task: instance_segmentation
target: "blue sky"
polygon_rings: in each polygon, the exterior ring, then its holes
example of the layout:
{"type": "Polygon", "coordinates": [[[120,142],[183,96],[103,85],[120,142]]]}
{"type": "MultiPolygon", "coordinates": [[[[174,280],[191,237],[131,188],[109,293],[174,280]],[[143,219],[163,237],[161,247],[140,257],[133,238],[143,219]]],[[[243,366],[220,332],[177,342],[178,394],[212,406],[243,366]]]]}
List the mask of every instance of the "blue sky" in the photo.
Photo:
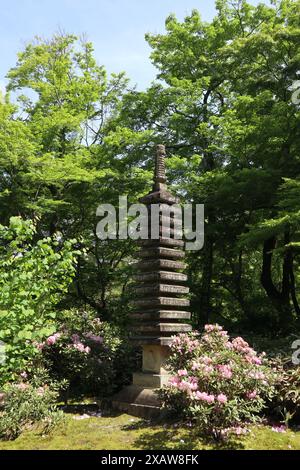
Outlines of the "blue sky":
{"type": "MultiPolygon", "coordinates": [[[[96,57],[99,63],[105,66],[109,72],[126,71],[132,82],[142,89],[146,88],[155,77],[155,69],[151,64],[149,57],[150,49],[144,38],[146,32],[158,33],[164,31],[164,22],[169,13],[175,13],[179,19],[183,19],[194,8],[198,9],[205,20],[210,20],[214,15],[214,0],[9,0],[0,0],[1,13],[0,20],[0,88],[5,84],[5,76],[10,67],[14,66],[16,61],[16,54],[36,35],[44,37],[49,37],[60,29],[66,32],[81,35],[83,32],[94,45],[96,57]]],[[[258,0],[252,0],[251,3],[258,3],[258,0]]]]}

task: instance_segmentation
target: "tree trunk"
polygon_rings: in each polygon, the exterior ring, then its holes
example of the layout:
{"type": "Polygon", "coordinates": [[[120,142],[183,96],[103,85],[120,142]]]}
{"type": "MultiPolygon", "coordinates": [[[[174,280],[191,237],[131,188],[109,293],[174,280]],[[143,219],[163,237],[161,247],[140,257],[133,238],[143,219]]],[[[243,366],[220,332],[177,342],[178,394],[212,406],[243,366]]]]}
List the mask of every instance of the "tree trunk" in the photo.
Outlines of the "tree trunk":
{"type": "MultiPolygon", "coordinates": [[[[282,277],[282,286],[281,291],[275,286],[272,277],[272,265],[273,251],[276,246],[276,237],[272,236],[264,242],[263,251],[263,261],[261,277],[261,282],[272,304],[278,313],[279,315],[279,325],[282,329],[286,329],[293,318],[290,305],[290,270],[291,258],[289,250],[284,254],[282,277]]],[[[285,244],[289,243],[289,234],[287,230],[284,237],[285,244]]]]}
{"type": "Polygon", "coordinates": [[[300,320],[300,307],[297,298],[296,294],[295,279],[293,267],[293,260],[292,258],[291,262],[289,274],[290,276],[290,288],[291,296],[295,312],[297,316],[298,320],[300,320]]]}
{"type": "Polygon", "coordinates": [[[204,261],[203,264],[202,279],[200,301],[200,314],[197,319],[198,327],[200,327],[203,320],[207,323],[209,322],[211,310],[211,288],[213,269],[213,241],[212,237],[208,235],[205,240],[205,243],[203,251],[203,257],[204,261]]]}

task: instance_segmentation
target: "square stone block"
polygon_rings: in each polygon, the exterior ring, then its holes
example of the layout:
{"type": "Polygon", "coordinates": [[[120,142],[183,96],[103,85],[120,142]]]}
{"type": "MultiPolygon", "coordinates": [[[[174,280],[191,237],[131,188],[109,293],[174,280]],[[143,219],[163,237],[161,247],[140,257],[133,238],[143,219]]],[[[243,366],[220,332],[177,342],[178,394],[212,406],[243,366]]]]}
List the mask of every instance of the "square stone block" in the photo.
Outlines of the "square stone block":
{"type": "Polygon", "coordinates": [[[170,353],[170,349],[166,346],[154,345],[143,345],[143,363],[142,368],[143,372],[147,373],[162,374],[164,375],[168,373],[165,368],[165,365],[170,353]]]}
{"type": "Polygon", "coordinates": [[[137,387],[140,387],[154,389],[158,389],[168,384],[169,379],[171,375],[165,374],[164,375],[158,374],[146,373],[140,372],[142,373],[134,373],[133,376],[133,385],[137,387]]]}

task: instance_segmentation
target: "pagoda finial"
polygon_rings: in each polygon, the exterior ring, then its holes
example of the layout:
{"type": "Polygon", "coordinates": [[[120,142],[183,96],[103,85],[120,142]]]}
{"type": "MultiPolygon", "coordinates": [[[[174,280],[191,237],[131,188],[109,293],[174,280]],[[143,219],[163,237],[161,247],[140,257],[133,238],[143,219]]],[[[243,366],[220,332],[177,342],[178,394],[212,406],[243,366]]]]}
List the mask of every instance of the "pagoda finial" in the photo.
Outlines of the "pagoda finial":
{"type": "Polygon", "coordinates": [[[154,185],[154,190],[159,190],[165,187],[166,180],[165,167],[165,159],[166,153],[165,146],[161,144],[159,144],[156,148],[156,159],[155,164],[154,185]]]}

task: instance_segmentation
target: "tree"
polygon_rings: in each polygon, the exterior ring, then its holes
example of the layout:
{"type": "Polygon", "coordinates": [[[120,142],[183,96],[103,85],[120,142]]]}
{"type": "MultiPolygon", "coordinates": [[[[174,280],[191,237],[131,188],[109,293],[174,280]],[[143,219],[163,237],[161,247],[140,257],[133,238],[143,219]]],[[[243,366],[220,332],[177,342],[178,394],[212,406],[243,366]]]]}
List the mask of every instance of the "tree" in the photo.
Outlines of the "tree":
{"type": "MultiPolygon", "coordinates": [[[[105,69],[97,64],[93,56],[93,48],[90,43],[78,40],[74,35],[55,35],[49,42],[38,38],[19,53],[17,65],[8,72],[9,83],[8,90],[17,97],[17,107],[7,104],[3,134],[6,144],[15,146],[11,152],[2,152],[0,173],[5,181],[12,186],[9,193],[3,188],[6,199],[2,199],[1,220],[6,221],[14,214],[39,220],[37,227],[39,236],[58,234],[65,240],[76,237],[86,249],[86,255],[80,257],[75,279],[75,288],[70,290],[71,301],[87,303],[96,308],[103,319],[111,318],[115,297],[120,296],[125,302],[124,286],[127,282],[128,263],[123,261],[124,257],[131,253],[132,247],[127,243],[100,243],[95,234],[97,222],[96,209],[101,202],[117,204],[119,195],[128,193],[134,199],[138,198],[139,192],[146,182],[143,172],[135,170],[134,165],[116,157],[115,140],[109,139],[110,124],[118,115],[119,101],[128,85],[128,80],[123,73],[107,76],[105,69]],[[11,132],[11,128],[24,133],[23,142],[11,132]]],[[[125,140],[129,138],[120,130],[119,139],[125,140]]]]}
{"type": "MultiPolygon", "coordinates": [[[[137,135],[151,132],[155,139],[167,142],[170,157],[169,162],[170,179],[187,201],[205,203],[206,215],[205,249],[191,257],[190,265],[195,323],[199,325],[216,315],[232,321],[242,321],[257,329],[257,319],[262,327],[271,323],[277,329],[290,324],[294,320],[293,308],[296,289],[287,278],[292,279],[297,265],[286,261],[289,256],[286,250],[278,252],[276,264],[268,262],[274,248],[269,239],[257,238],[251,249],[239,241],[247,239],[243,235],[254,230],[249,228],[278,216],[278,191],[285,179],[299,176],[299,109],[291,101],[291,86],[300,67],[298,50],[299,32],[299,1],[286,0],[273,2],[271,6],[263,5],[253,6],[242,0],[232,2],[221,0],[216,2],[217,14],[211,23],[204,23],[196,10],[181,23],[172,14],[166,21],[166,33],[145,36],[153,50],[151,58],[158,71],[158,81],[145,92],[131,92],[124,97],[119,121],[137,135]],[[285,285],[284,291],[275,301],[270,280],[272,276],[285,285]],[[279,262],[284,270],[281,281],[277,275],[279,262]]],[[[279,235],[280,244],[287,247],[296,240],[297,234],[293,230],[286,234],[284,230],[279,235]]]]}
{"type": "Polygon", "coordinates": [[[29,220],[25,221],[18,217],[11,217],[9,226],[0,225],[0,339],[5,345],[5,361],[1,368],[1,384],[13,378],[21,372],[26,363],[37,353],[36,345],[56,331],[55,321],[56,317],[56,306],[60,300],[62,294],[66,293],[75,273],[76,259],[79,252],[74,249],[75,240],[68,240],[62,244],[54,239],[46,238],[35,241],[36,232],[34,224],[29,220]]]}

